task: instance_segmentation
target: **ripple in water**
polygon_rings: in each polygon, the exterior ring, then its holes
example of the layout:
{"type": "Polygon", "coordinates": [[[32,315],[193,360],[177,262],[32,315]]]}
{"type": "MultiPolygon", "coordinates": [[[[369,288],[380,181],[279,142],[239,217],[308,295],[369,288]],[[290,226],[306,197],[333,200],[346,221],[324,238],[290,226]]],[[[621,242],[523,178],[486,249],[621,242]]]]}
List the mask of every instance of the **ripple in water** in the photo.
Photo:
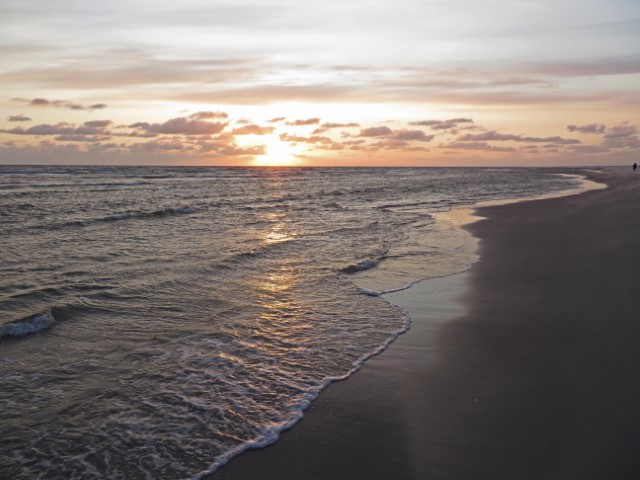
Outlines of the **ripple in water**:
{"type": "Polygon", "coordinates": [[[418,280],[465,269],[474,259],[467,236],[453,225],[435,221],[433,213],[483,200],[534,195],[571,187],[576,181],[547,170],[353,169],[103,168],[0,168],[0,213],[3,247],[0,254],[0,402],[3,408],[0,469],[7,478],[24,479],[52,478],[167,479],[196,478],[215,469],[244,449],[268,444],[300,418],[305,408],[329,382],[349,376],[370,356],[381,351],[410,325],[406,315],[379,296],[379,292],[402,288],[418,280]]]}

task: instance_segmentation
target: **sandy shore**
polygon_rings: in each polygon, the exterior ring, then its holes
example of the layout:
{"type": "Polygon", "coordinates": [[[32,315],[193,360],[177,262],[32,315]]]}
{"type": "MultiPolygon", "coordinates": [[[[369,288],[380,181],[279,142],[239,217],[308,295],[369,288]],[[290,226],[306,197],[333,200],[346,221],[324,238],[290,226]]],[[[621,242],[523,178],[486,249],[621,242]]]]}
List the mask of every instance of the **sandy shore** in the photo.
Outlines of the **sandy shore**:
{"type": "Polygon", "coordinates": [[[612,188],[570,197],[483,208],[479,213],[489,219],[467,227],[480,239],[481,261],[466,274],[424,282],[390,299],[411,311],[413,329],[347,381],[331,384],[305,414],[304,419],[272,446],[240,455],[209,479],[453,479],[640,479],[640,236],[640,176],[621,170],[593,174],[612,188]]]}

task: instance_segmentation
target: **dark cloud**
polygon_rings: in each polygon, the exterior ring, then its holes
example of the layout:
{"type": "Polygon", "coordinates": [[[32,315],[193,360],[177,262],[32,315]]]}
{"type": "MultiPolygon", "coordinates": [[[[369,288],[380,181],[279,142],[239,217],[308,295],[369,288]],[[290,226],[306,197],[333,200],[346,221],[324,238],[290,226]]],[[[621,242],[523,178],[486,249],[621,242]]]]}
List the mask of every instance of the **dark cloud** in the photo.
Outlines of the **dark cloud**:
{"type": "Polygon", "coordinates": [[[80,135],[61,135],[55,137],[53,140],[63,142],[61,141],[72,142],[86,142],[93,143],[100,142],[106,140],[110,138],[109,136],[102,136],[80,135]]]}
{"type": "Polygon", "coordinates": [[[567,130],[571,132],[576,132],[588,134],[592,133],[597,134],[601,134],[606,130],[606,126],[603,124],[589,124],[587,125],[580,125],[582,126],[574,125],[568,125],[567,130]]]}
{"type": "Polygon", "coordinates": [[[96,125],[92,125],[92,122],[86,122],[77,128],[74,124],[63,122],[54,125],[48,124],[42,124],[33,126],[26,129],[19,127],[7,130],[1,130],[5,133],[20,135],[32,135],[36,136],[57,135],[76,135],[80,136],[107,135],[111,133],[105,128],[112,123],[109,121],[98,121],[96,125]]]}
{"type": "Polygon", "coordinates": [[[603,139],[602,146],[609,148],[627,148],[636,149],[640,148],[640,137],[638,134],[638,130],[636,125],[632,125],[627,122],[625,122],[619,125],[609,128],[605,134],[603,139]]]}
{"type": "Polygon", "coordinates": [[[9,122],[27,122],[32,120],[31,118],[21,114],[17,115],[9,116],[8,119],[9,122]]]}
{"type": "Polygon", "coordinates": [[[420,126],[425,126],[429,127],[434,130],[445,130],[455,128],[462,123],[473,123],[473,120],[470,118],[451,118],[453,119],[441,120],[430,120],[410,122],[411,125],[420,126]]]}
{"type": "Polygon", "coordinates": [[[201,135],[205,135],[216,134],[222,131],[227,125],[226,123],[212,122],[201,120],[196,120],[185,117],[179,117],[167,121],[163,123],[156,123],[138,122],[127,126],[130,128],[140,129],[149,132],[161,134],[201,135]]]}
{"type": "Polygon", "coordinates": [[[53,103],[48,100],[41,98],[35,98],[29,101],[28,100],[29,105],[34,106],[43,106],[47,107],[53,105],[53,103]]]}
{"type": "Polygon", "coordinates": [[[29,99],[20,97],[11,99],[17,102],[26,103],[31,106],[38,107],[48,107],[61,108],[75,110],[88,110],[90,111],[103,109],[107,107],[107,105],[103,103],[98,103],[86,106],[81,104],[63,100],[50,100],[43,98],[38,98],[29,99]]]}
{"type": "Polygon", "coordinates": [[[230,132],[233,135],[251,135],[249,134],[258,135],[272,134],[275,130],[275,127],[264,127],[253,124],[249,124],[251,125],[246,125],[235,129],[230,132]]]}
{"type": "Polygon", "coordinates": [[[118,135],[130,137],[143,138],[153,138],[158,136],[159,134],[153,132],[145,131],[140,131],[136,130],[127,134],[118,134],[118,135]]]}
{"type": "Polygon", "coordinates": [[[358,135],[360,137],[373,137],[389,135],[393,133],[389,127],[385,126],[379,127],[373,127],[362,129],[358,135]]]}
{"type": "Polygon", "coordinates": [[[91,121],[88,121],[83,124],[88,127],[93,127],[102,128],[107,127],[113,124],[114,123],[110,120],[95,120],[91,121]]]}
{"type": "Polygon", "coordinates": [[[467,134],[457,138],[458,142],[492,141],[510,141],[536,143],[548,143],[550,142],[564,145],[573,144],[580,144],[582,141],[575,139],[566,139],[558,136],[548,137],[533,137],[509,134],[502,134],[495,131],[489,131],[478,134],[467,134]]]}
{"type": "Polygon", "coordinates": [[[397,140],[408,141],[418,141],[427,142],[431,141],[434,137],[434,135],[427,135],[421,130],[399,130],[393,132],[393,138],[397,140]]]}
{"type": "Polygon", "coordinates": [[[154,153],[161,153],[191,150],[194,148],[188,146],[179,139],[171,138],[173,139],[162,139],[139,143],[129,145],[129,151],[133,152],[154,153]]]}
{"type": "Polygon", "coordinates": [[[290,122],[286,122],[287,125],[292,126],[305,126],[319,124],[320,122],[320,118],[310,118],[308,119],[300,119],[293,121],[290,122]]]}

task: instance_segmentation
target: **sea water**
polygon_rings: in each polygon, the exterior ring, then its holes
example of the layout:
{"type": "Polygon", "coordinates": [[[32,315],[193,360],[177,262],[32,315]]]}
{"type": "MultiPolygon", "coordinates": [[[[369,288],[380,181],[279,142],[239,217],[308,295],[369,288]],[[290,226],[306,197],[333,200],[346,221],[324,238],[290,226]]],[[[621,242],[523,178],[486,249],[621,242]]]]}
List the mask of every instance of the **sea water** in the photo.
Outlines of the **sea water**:
{"type": "Polygon", "coordinates": [[[439,213],[484,201],[535,196],[576,187],[577,180],[553,169],[385,169],[54,167],[1,167],[0,171],[0,477],[16,479],[188,479],[213,471],[242,450],[274,442],[280,432],[300,419],[307,405],[333,380],[346,378],[410,327],[410,320],[402,310],[386,302],[379,293],[400,289],[422,279],[452,274],[468,268],[476,259],[467,234],[453,224],[436,220],[439,213]]]}

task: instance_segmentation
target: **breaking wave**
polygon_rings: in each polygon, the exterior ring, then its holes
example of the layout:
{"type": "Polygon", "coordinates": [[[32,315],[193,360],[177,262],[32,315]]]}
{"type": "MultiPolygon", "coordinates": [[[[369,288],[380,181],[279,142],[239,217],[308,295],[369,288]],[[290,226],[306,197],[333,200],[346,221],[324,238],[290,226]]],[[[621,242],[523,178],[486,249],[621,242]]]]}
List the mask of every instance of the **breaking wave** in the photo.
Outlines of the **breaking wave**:
{"type": "Polygon", "coordinates": [[[7,323],[0,326],[0,338],[9,337],[21,337],[30,334],[35,333],[50,327],[55,323],[55,319],[49,310],[45,312],[7,323]]]}

